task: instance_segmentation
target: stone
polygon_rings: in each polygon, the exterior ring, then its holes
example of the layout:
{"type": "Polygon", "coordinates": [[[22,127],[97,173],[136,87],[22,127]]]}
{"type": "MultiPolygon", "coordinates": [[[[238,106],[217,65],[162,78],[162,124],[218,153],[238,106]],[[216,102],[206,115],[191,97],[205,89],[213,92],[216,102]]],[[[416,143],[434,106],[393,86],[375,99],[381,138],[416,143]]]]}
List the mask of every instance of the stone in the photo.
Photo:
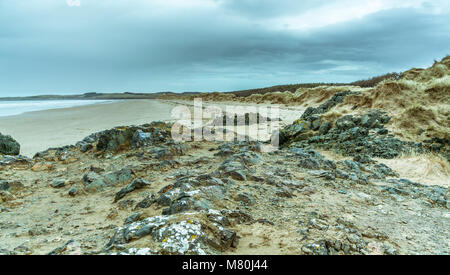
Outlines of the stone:
{"type": "Polygon", "coordinates": [[[51,187],[56,188],[61,188],[65,186],[66,184],[66,180],[62,179],[54,179],[50,184],[51,187]]]}
{"type": "Polygon", "coordinates": [[[89,172],[89,173],[83,176],[84,185],[86,190],[89,192],[94,192],[99,191],[105,189],[107,185],[104,180],[104,178],[100,175],[94,172],[89,172]]]}
{"type": "Polygon", "coordinates": [[[49,253],[47,254],[50,255],[82,255],[83,253],[81,248],[81,244],[79,242],[72,240],[70,240],[62,246],[55,249],[49,253]]]}
{"type": "Polygon", "coordinates": [[[103,177],[106,184],[114,186],[128,182],[133,178],[133,174],[132,170],[128,167],[123,168],[117,171],[113,172],[107,174],[103,177]]]}
{"type": "Polygon", "coordinates": [[[116,202],[126,196],[127,194],[139,189],[150,186],[150,183],[144,179],[139,179],[136,179],[131,183],[122,189],[115,195],[114,202],[116,202]]]}
{"type": "Polygon", "coordinates": [[[25,187],[23,183],[19,181],[14,181],[0,180],[0,191],[8,191],[12,193],[15,193],[24,189],[25,187]]]}
{"type": "Polygon", "coordinates": [[[135,213],[131,215],[126,218],[124,223],[126,224],[130,224],[135,222],[141,219],[142,215],[141,213],[135,213]]]}
{"type": "Polygon", "coordinates": [[[76,188],[71,188],[68,193],[69,195],[69,196],[73,197],[77,195],[78,193],[78,189],[76,188]]]}
{"type": "Polygon", "coordinates": [[[23,165],[28,166],[32,164],[32,160],[27,157],[20,155],[13,156],[3,155],[0,154],[0,164],[1,166],[14,165],[23,165]]]}
{"type": "Polygon", "coordinates": [[[53,169],[54,168],[53,164],[49,163],[37,163],[30,169],[34,172],[48,171],[53,169]]]}
{"type": "Polygon", "coordinates": [[[248,205],[253,205],[255,203],[255,199],[254,199],[253,195],[252,195],[248,193],[239,193],[235,198],[236,201],[239,201],[244,203],[248,205]]]}
{"type": "Polygon", "coordinates": [[[247,180],[246,176],[244,172],[240,171],[232,170],[234,171],[230,171],[225,174],[229,175],[232,179],[240,181],[245,181],[247,180]]]}
{"type": "Polygon", "coordinates": [[[142,209],[149,208],[152,204],[156,202],[156,201],[155,197],[153,193],[152,193],[138,203],[136,205],[135,209],[141,208],[142,209]]]}

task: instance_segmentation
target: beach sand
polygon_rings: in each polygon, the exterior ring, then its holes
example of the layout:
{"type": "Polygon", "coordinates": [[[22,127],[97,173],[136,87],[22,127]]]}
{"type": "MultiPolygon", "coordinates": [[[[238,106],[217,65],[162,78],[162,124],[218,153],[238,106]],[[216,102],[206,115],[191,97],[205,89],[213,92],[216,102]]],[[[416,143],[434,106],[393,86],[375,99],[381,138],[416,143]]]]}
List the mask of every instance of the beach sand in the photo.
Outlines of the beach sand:
{"type": "Polygon", "coordinates": [[[0,117],[0,133],[10,135],[21,144],[21,154],[26,156],[31,157],[36,153],[52,147],[57,147],[74,144],[92,133],[124,125],[139,125],[158,120],[167,121],[171,119],[171,112],[173,105],[153,100],[131,100],[127,101],[121,101],[105,104],[98,104],[59,109],[30,112],[19,115],[6,117],[0,117]]]}

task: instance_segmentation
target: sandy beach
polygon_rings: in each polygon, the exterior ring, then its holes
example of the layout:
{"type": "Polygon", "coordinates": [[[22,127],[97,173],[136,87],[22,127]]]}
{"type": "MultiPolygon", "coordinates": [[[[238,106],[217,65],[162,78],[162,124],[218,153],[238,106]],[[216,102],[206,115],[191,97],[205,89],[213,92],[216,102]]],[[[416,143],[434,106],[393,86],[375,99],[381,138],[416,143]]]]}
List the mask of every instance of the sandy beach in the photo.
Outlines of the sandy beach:
{"type": "MultiPolygon", "coordinates": [[[[21,145],[21,154],[26,156],[31,157],[36,153],[52,147],[57,147],[74,144],[92,133],[112,128],[117,126],[130,125],[139,125],[155,121],[173,121],[171,114],[171,110],[177,105],[186,105],[191,107],[192,103],[187,101],[136,100],[129,100],[110,103],[81,106],[49,110],[30,112],[19,115],[6,117],[0,117],[0,132],[14,137],[21,145]]],[[[283,120],[283,124],[290,123],[301,115],[303,109],[287,108],[282,108],[280,112],[280,116],[283,120]]],[[[225,110],[227,103],[209,103],[205,102],[203,106],[215,105],[225,110]]],[[[256,104],[240,104],[246,106],[256,104]]]]}
{"type": "Polygon", "coordinates": [[[172,105],[153,100],[130,100],[104,104],[99,104],[60,109],[46,110],[42,111],[30,112],[19,115],[6,117],[0,117],[0,133],[13,136],[21,145],[21,154],[26,156],[31,157],[36,153],[47,149],[51,147],[57,147],[67,145],[74,144],[90,134],[99,131],[122,125],[138,125],[157,120],[161,120],[166,121],[172,119],[170,114],[172,105]]]}

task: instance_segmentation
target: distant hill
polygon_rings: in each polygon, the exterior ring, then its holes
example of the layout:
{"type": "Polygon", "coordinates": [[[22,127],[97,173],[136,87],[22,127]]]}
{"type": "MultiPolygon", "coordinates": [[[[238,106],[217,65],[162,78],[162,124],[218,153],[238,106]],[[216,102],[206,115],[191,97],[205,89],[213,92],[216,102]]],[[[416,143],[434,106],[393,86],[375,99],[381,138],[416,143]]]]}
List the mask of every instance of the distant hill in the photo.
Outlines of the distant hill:
{"type": "MultiPolygon", "coordinates": [[[[155,99],[161,96],[168,95],[173,95],[176,93],[170,92],[144,93],[134,93],[130,92],[118,93],[102,93],[90,92],[86,93],[77,95],[43,95],[23,97],[0,97],[0,101],[7,101],[30,100],[120,100],[143,99],[155,99]]],[[[182,93],[179,95],[191,95],[196,93],[190,92],[182,93]]]]}

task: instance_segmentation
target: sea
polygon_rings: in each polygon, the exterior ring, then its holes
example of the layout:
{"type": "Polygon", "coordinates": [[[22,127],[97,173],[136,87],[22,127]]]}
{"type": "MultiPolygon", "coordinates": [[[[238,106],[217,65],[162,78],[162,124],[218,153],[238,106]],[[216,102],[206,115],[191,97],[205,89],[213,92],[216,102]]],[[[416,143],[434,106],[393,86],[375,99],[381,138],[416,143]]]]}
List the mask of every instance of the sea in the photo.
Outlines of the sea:
{"type": "Polygon", "coordinates": [[[96,104],[100,104],[109,103],[113,100],[28,100],[24,100],[22,101],[0,101],[0,117],[11,116],[17,115],[28,112],[46,110],[64,108],[87,105],[96,104]]]}

